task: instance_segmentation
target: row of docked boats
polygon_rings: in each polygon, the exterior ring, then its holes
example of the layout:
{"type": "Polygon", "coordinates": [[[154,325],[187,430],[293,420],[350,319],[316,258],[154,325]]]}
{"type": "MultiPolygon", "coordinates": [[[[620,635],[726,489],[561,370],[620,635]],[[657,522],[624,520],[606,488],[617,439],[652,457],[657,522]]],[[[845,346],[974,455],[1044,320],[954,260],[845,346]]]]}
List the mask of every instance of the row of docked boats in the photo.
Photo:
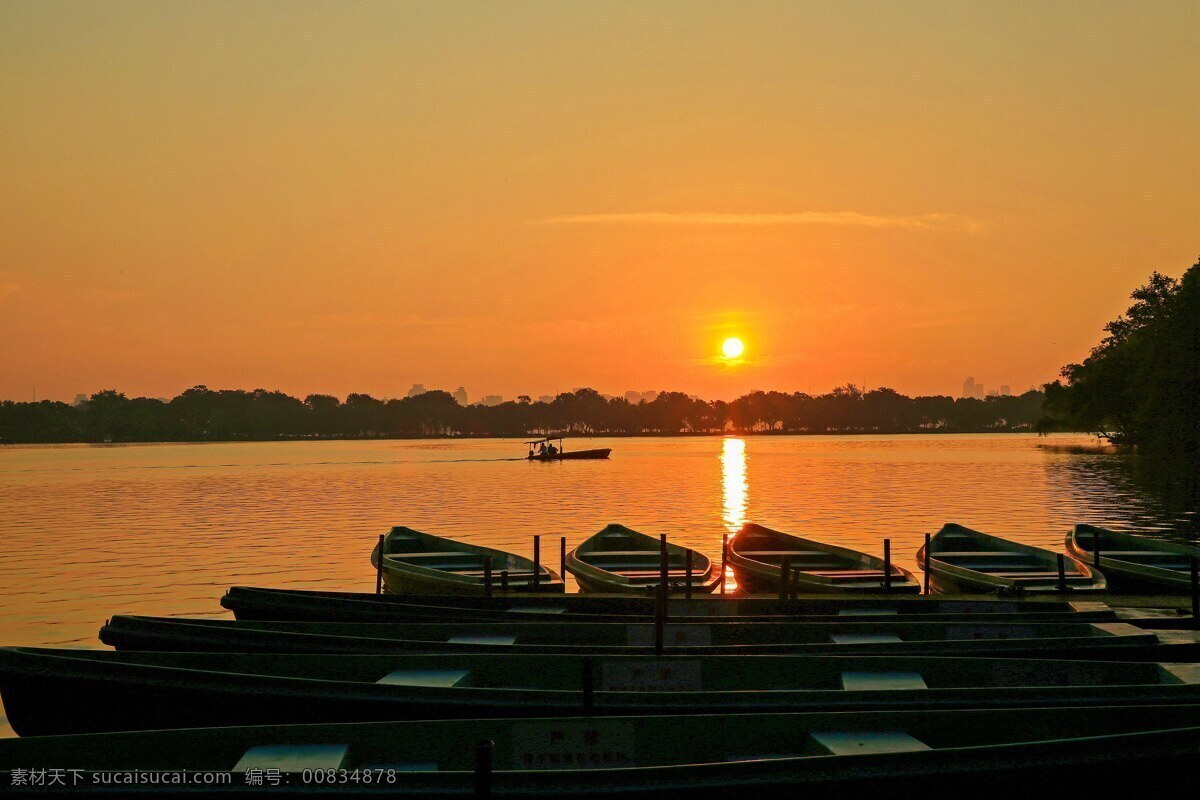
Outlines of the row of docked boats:
{"type": "MultiPolygon", "coordinates": [[[[223,772],[231,782],[204,788],[270,796],[319,789],[414,796],[658,795],[675,790],[714,798],[745,790],[792,797],[801,789],[819,798],[880,784],[926,792],[1023,786],[1031,791],[1079,771],[1109,780],[1160,767],[1177,776],[1200,752],[1200,641],[1188,615],[1117,609],[1092,600],[1029,597],[962,599],[914,596],[702,597],[657,601],[642,595],[403,595],[233,587],[221,601],[237,619],[112,617],[100,635],[114,650],[0,647],[0,694],[18,739],[0,741],[0,770],[60,769],[95,786],[111,771],[223,772]],[[658,628],[667,642],[659,656],[652,643],[658,628]]],[[[121,790],[186,794],[189,784],[146,782],[121,790]]]]}
{"type": "MultiPolygon", "coordinates": [[[[112,650],[0,647],[0,695],[18,739],[0,740],[0,767],[14,789],[36,771],[57,770],[72,786],[104,787],[113,773],[168,777],[106,784],[114,792],[162,796],[225,791],[269,797],[329,792],[420,797],[655,796],[725,797],[746,792],[783,797],[833,797],[860,790],[1042,796],[1069,779],[1073,791],[1103,791],[1117,781],[1154,770],[1162,790],[1183,789],[1200,750],[1200,634],[1194,617],[1172,609],[1122,609],[1083,595],[1013,592],[966,597],[905,591],[877,595],[871,582],[905,584],[887,557],[874,563],[848,551],[749,525],[735,536],[722,560],[736,570],[735,555],[766,566],[757,585],[735,571],[741,585],[787,589],[769,594],[716,596],[701,589],[724,571],[697,553],[613,525],[570,554],[582,594],[564,594],[559,577],[539,563],[400,528],[382,539],[373,557],[390,592],[332,592],[233,586],[220,601],[235,619],[118,615],[106,621],[99,636],[112,650]],[[796,592],[801,572],[815,580],[847,575],[818,593],[796,592]],[[402,592],[410,568],[425,590],[402,592]]],[[[931,537],[926,559],[963,551],[1000,565],[1000,544],[983,540],[975,551],[952,537],[931,537]]]]}
{"type": "MultiPolygon", "coordinates": [[[[722,587],[727,568],[743,592],[796,593],[920,593],[923,584],[910,572],[892,562],[886,543],[883,557],[749,523],[723,545],[719,566],[702,552],[616,524],[609,525],[568,552],[563,539],[562,566],[583,592],[636,593],[666,588],[670,593],[705,594],[722,587]]],[[[927,540],[917,553],[918,564],[928,575],[928,591],[1008,594],[1106,591],[1110,574],[1117,582],[1153,589],[1186,589],[1194,584],[1200,548],[1078,524],[1066,537],[1066,553],[1059,553],[949,523],[927,540]]],[[[540,537],[536,537],[534,559],[398,526],[382,537],[370,556],[380,575],[380,586],[393,593],[488,594],[495,592],[564,592],[564,578],[541,562],[540,537]]]]}

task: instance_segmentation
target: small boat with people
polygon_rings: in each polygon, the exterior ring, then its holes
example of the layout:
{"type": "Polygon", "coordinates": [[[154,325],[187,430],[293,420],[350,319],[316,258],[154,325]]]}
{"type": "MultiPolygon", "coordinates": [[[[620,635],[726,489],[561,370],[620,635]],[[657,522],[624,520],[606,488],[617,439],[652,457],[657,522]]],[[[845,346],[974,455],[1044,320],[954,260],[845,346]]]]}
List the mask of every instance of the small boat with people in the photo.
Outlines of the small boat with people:
{"type": "Polygon", "coordinates": [[[526,442],[528,449],[527,460],[536,461],[551,461],[574,460],[607,459],[611,453],[611,448],[601,448],[566,451],[564,437],[544,437],[526,442]],[[559,442],[556,447],[555,442],[559,442]]]}
{"type": "Polygon", "coordinates": [[[883,787],[894,796],[1046,797],[1066,779],[1074,792],[1106,796],[1133,776],[1153,776],[1155,791],[1185,794],[1194,787],[1194,769],[1200,732],[1200,706],[1184,705],[1016,709],[827,712],[442,720],[305,725],[222,727],[0,739],[0,772],[56,773],[83,786],[112,784],[114,772],[165,778],[118,783],[121,794],[166,797],[229,794],[267,798],[325,793],[425,797],[727,798],[732,796],[829,798],[866,795],[883,787]]]}
{"type": "MultiPolygon", "coordinates": [[[[589,593],[538,596],[404,595],[232,586],[221,599],[221,605],[241,620],[337,621],[350,622],[553,620],[587,622],[650,622],[655,612],[654,599],[640,595],[600,596],[589,593]]],[[[685,618],[708,623],[727,623],[785,621],[817,621],[851,617],[858,619],[918,619],[1045,622],[1066,621],[1117,621],[1118,613],[1102,602],[1051,598],[1021,599],[998,598],[978,600],[926,599],[910,594],[885,598],[844,594],[781,601],[775,597],[750,597],[730,595],[702,595],[687,599],[676,597],[668,601],[667,612],[669,619],[685,618]]]]}
{"type": "MultiPolygon", "coordinates": [[[[565,567],[575,578],[581,590],[587,592],[643,593],[659,589],[663,580],[663,544],[661,539],[617,524],[610,524],[570,551],[566,556],[565,567]]],[[[669,592],[711,593],[720,584],[721,576],[711,560],[701,552],[668,541],[665,547],[667,588],[669,592]]]]}
{"type": "Polygon", "coordinates": [[[235,725],[533,716],[613,715],[926,708],[978,708],[1200,703],[1200,665],[1049,660],[855,656],[626,656],[588,660],[562,655],[340,655],[97,651],[53,648],[0,647],[0,690],[10,725],[21,736],[235,725]]]}
{"type": "Polygon", "coordinates": [[[1200,558],[1200,547],[1156,539],[1086,524],[1076,524],[1066,536],[1066,552],[1076,559],[1102,570],[1109,579],[1128,588],[1187,590],[1191,588],[1194,565],[1200,558]]]}
{"type": "Polygon", "coordinates": [[[950,523],[943,526],[929,541],[928,549],[923,545],[917,553],[918,564],[928,573],[932,590],[940,592],[976,592],[1009,594],[1073,592],[1078,593],[1097,593],[1107,590],[1104,575],[1098,570],[1074,557],[977,531],[958,524],[950,523]]]}
{"type": "Polygon", "coordinates": [[[391,529],[372,550],[370,563],[382,572],[382,582],[389,592],[403,594],[485,595],[489,591],[563,593],[563,580],[551,569],[530,559],[509,552],[426,533],[402,526],[391,529]]]}
{"type": "Polygon", "coordinates": [[[830,593],[863,593],[886,592],[917,594],[922,586],[910,572],[881,558],[859,551],[785,533],[747,522],[729,542],[728,560],[740,588],[750,592],[778,592],[787,570],[787,588],[803,592],[830,593]]]}

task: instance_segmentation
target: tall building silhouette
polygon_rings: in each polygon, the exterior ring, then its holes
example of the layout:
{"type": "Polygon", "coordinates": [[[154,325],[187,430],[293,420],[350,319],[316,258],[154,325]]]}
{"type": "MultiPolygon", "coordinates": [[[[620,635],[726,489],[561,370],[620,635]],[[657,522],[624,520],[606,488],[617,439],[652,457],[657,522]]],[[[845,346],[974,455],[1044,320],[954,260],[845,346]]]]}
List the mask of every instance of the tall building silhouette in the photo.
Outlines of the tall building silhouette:
{"type": "Polygon", "coordinates": [[[460,386],[452,395],[455,400],[460,406],[468,406],[468,396],[465,387],[460,386]]]}
{"type": "Polygon", "coordinates": [[[414,397],[428,392],[424,385],[424,384],[416,383],[407,391],[406,397],[414,397]]]}

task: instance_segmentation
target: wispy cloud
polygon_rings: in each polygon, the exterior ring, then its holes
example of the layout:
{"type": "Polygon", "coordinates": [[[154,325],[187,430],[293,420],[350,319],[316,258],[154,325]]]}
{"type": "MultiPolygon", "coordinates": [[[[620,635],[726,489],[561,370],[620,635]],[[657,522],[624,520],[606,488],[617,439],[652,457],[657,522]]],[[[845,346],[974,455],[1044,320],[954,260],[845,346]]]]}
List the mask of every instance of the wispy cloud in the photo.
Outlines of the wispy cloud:
{"type": "Polygon", "coordinates": [[[639,225],[711,225],[734,226],[826,225],[927,230],[954,230],[975,232],[983,228],[981,223],[965,215],[945,213],[933,213],[914,215],[876,215],[850,211],[823,212],[813,211],[779,213],[658,212],[634,212],[563,215],[537,220],[537,224],[564,225],[639,225]]]}

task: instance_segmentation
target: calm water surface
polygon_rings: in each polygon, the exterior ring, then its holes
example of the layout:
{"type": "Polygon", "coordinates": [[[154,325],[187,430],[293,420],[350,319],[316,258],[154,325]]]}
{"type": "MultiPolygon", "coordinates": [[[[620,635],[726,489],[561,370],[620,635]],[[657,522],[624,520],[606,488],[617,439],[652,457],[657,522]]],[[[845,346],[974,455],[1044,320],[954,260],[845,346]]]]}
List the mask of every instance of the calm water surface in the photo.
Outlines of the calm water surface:
{"type": "Polygon", "coordinates": [[[514,441],[386,441],[0,447],[0,643],[99,647],[96,631],[106,617],[118,613],[225,616],[216,600],[232,583],[371,592],[375,577],[367,556],[378,535],[397,523],[531,555],[533,533],[544,534],[543,551],[557,567],[557,537],[566,536],[570,547],[611,521],[670,536],[717,557],[722,536],[748,520],[878,553],[890,537],[897,562],[915,571],[914,555],[925,534],[949,520],[1056,549],[1071,523],[1085,521],[1167,537],[1194,538],[1198,520],[1174,518],[1133,487],[1115,456],[1077,450],[1087,437],[971,436],[675,438],[581,440],[577,446],[612,446],[611,461],[540,463],[511,460],[525,449],[514,441]]]}

